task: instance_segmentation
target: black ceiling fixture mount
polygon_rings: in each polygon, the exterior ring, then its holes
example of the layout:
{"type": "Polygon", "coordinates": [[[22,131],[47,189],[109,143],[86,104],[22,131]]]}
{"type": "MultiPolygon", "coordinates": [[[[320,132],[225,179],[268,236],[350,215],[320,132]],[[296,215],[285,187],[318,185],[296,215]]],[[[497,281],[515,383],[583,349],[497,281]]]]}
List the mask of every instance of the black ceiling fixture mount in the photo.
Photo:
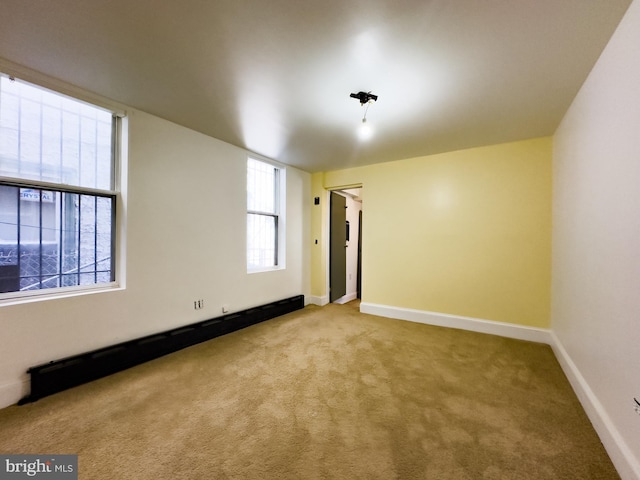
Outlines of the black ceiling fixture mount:
{"type": "Polygon", "coordinates": [[[361,104],[362,105],[366,104],[372,101],[374,102],[378,100],[378,96],[373,94],[370,92],[365,92],[361,91],[357,93],[351,93],[350,96],[352,98],[358,98],[361,104]]]}

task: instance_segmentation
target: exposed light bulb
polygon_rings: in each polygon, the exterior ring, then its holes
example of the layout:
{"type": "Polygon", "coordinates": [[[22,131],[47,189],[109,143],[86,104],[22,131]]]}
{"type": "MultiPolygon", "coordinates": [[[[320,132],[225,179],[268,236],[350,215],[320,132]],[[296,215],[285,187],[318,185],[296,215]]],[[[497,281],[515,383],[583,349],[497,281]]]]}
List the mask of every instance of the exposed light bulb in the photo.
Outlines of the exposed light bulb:
{"type": "Polygon", "coordinates": [[[373,129],[370,124],[367,123],[366,118],[363,118],[360,126],[358,130],[358,136],[360,140],[365,141],[370,139],[373,135],[373,129]]]}

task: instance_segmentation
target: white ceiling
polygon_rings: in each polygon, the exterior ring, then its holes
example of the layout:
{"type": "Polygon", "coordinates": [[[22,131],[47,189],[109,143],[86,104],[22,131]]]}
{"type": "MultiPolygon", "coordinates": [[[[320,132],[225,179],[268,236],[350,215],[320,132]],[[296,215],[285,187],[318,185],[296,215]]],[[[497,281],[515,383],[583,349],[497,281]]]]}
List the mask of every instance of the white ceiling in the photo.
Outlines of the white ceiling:
{"type": "Polygon", "coordinates": [[[632,0],[177,0],[0,0],[0,57],[263,155],[311,172],[375,163],[552,134],[632,0]],[[360,142],[355,134],[364,110],[349,94],[362,90],[379,95],[379,101],[370,107],[366,118],[377,131],[369,142],[360,142]]]}

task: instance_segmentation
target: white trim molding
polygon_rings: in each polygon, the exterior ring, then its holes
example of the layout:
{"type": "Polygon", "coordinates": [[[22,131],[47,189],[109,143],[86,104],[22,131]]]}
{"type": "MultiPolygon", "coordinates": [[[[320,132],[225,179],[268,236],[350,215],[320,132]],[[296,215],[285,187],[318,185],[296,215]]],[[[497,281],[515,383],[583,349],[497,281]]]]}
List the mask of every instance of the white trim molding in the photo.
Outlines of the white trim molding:
{"type": "Polygon", "coordinates": [[[623,480],[640,480],[640,463],[619,433],[606,411],[556,335],[552,330],[447,314],[396,307],[362,302],[360,308],[362,313],[432,325],[465,330],[546,344],[550,345],[562,369],[618,472],[623,480]]]}
{"type": "Polygon", "coordinates": [[[326,296],[313,296],[311,295],[304,298],[308,299],[307,300],[307,304],[311,304],[319,306],[324,306],[328,304],[329,302],[329,297],[325,295],[326,296]]]}
{"type": "Polygon", "coordinates": [[[357,294],[358,293],[354,292],[353,293],[347,294],[338,299],[333,302],[339,304],[344,304],[354,300],[357,299],[357,294]]]}
{"type": "Polygon", "coordinates": [[[546,344],[551,345],[552,341],[551,331],[547,329],[531,327],[514,324],[454,315],[404,308],[361,302],[360,311],[364,313],[425,324],[465,330],[546,344]]]}
{"type": "Polygon", "coordinates": [[[604,408],[555,333],[551,332],[553,351],[579,400],[618,472],[623,480],[640,480],[640,463],[620,434],[604,408]]]}

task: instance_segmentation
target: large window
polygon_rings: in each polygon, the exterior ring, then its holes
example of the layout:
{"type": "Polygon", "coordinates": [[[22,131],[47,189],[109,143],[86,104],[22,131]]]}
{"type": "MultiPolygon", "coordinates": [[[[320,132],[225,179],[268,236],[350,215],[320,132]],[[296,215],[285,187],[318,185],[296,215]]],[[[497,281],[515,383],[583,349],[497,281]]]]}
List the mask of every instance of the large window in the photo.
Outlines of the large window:
{"type": "Polygon", "coordinates": [[[281,235],[284,217],[282,209],[284,191],[284,170],[268,163],[249,158],[247,166],[247,265],[248,271],[258,271],[283,267],[283,240],[281,235]]]}
{"type": "Polygon", "coordinates": [[[111,283],[115,280],[114,258],[116,189],[115,182],[115,163],[117,120],[112,112],[0,74],[0,298],[13,296],[20,292],[111,283]]]}

